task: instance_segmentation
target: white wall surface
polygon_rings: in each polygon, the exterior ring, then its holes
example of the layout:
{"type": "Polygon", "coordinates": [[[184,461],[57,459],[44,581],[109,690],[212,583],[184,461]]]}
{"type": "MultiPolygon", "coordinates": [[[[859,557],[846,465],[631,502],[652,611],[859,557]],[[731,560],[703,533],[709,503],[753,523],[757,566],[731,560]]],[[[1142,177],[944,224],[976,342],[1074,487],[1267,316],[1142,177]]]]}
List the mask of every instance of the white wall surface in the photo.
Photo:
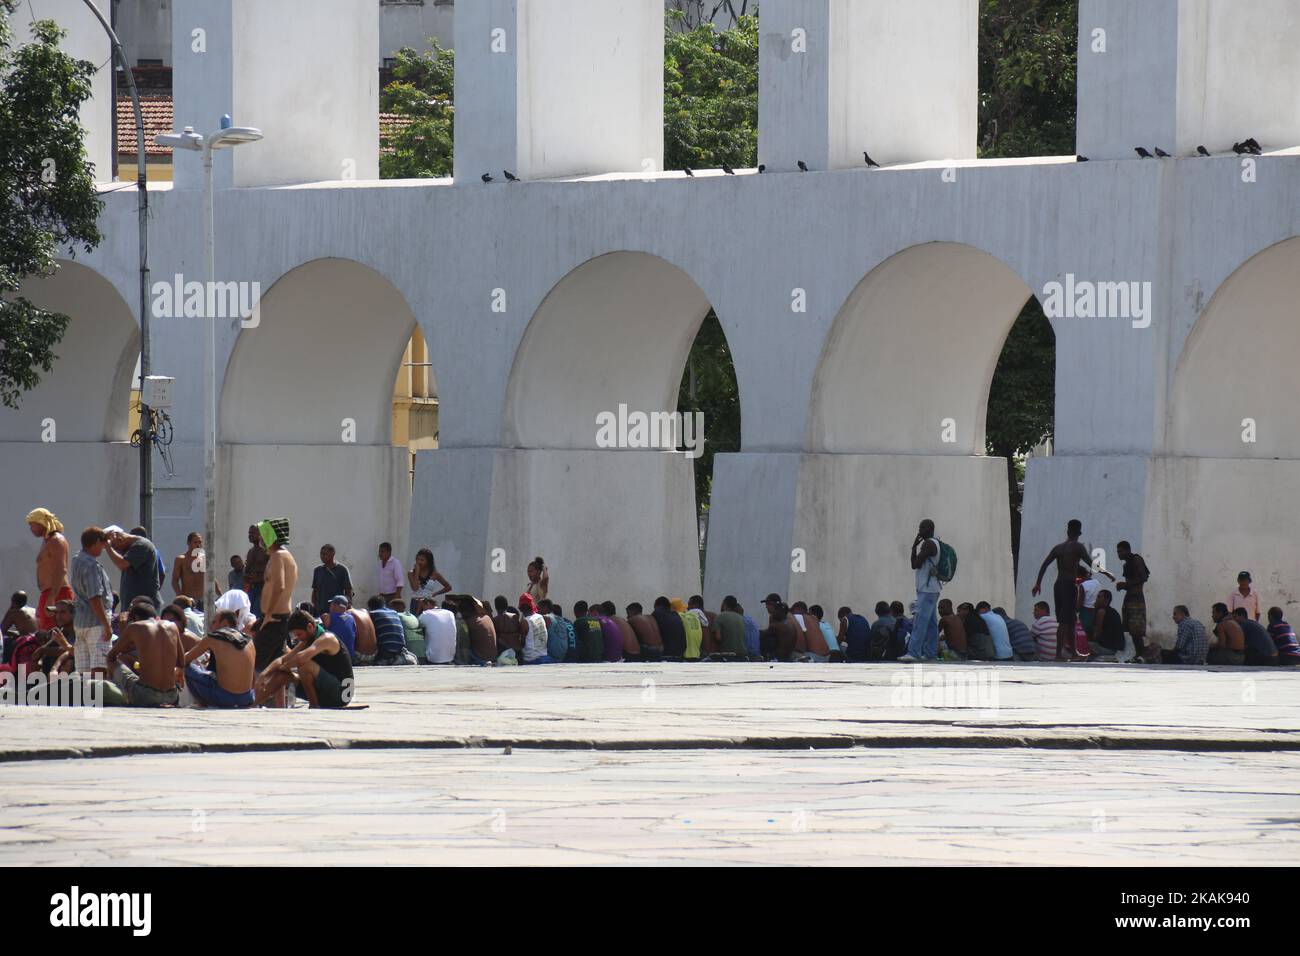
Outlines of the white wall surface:
{"type": "Polygon", "coordinates": [[[94,167],[96,180],[105,182],[113,180],[112,153],[113,91],[112,87],[114,63],[110,63],[111,45],[107,32],[81,0],[23,0],[11,16],[15,44],[22,45],[31,40],[30,24],[35,20],[53,20],[68,33],[60,43],[60,49],[74,58],[88,61],[100,68],[92,79],[92,96],[81,106],[80,115],[85,132],[85,147],[88,160],[94,167]]]}
{"type": "Polygon", "coordinates": [[[533,179],[612,171],[659,170],[663,162],[663,8],[659,0],[523,0],[519,9],[518,126],[518,176],[533,179]]]}
{"type": "Polygon", "coordinates": [[[978,113],[978,0],[869,0],[832,0],[830,22],[831,38],[829,130],[829,167],[850,168],[864,164],[863,150],[881,164],[950,158],[962,159],[975,157],[978,113]]]}
{"type": "Polygon", "coordinates": [[[397,50],[408,47],[420,50],[429,49],[429,38],[436,38],[443,48],[452,48],[454,41],[454,18],[456,6],[448,0],[426,0],[422,3],[388,3],[379,5],[379,58],[393,57],[397,50]]]}

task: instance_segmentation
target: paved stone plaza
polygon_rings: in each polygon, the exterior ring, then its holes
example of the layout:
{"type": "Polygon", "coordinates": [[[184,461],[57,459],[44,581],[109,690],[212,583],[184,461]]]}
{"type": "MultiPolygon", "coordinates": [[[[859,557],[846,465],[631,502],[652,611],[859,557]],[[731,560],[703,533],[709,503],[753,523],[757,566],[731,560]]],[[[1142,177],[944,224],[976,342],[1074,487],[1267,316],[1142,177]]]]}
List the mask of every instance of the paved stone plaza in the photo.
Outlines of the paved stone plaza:
{"type": "Polygon", "coordinates": [[[427,668],[361,670],[357,710],[256,712],[3,709],[0,718],[4,771],[0,863],[14,864],[370,863],[819,863],[1295,864],[1300,861],[1300,676],[1285,672],[1092,665],[937,666],[698,665],[427,668]],[[133,815],[131,842],[104,838],[105,820],[133,815]]]}

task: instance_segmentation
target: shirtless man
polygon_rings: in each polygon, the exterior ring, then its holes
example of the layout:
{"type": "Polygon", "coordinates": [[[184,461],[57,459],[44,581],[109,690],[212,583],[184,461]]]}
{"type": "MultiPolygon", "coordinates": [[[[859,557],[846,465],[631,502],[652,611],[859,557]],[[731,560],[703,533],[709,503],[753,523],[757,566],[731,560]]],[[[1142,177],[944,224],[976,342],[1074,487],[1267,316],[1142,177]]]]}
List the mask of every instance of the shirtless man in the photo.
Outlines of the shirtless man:
{"type": "Polygon", "coordinates": [[[298,610],[287,619],[287,633],[295,639],[295,648],[276,659],[258,676],[256,683],[256,703],[260,705],[272,700],[282,705],[284,688],[296,681],[313,708],[340,709],[351,703],[356,688],[350,656],[335,635],[317,625],[315,618],[306,611],[298,610]]]}
{"type": "Polygon", "coordinates": [[[178,685],[185,663],[185,656],[178,628],[168,621],[160,620],[152,606],[145,601],[131,606],[121,635],[107,654],[107,667],[112,680],[121,688],[131,706],[154,707],[177,704],[179,695],[178,685]],[[120,659],[128,654],[135,659],[131,667],[120,659]]]}
{"type": "Polygon", "coordinates": [[[244,573],[244,591],[249,595],[253,613],[261,618],[260,602],[269,556],[257,525],[249,525],[248,538],[251,546],[243,563],[244,573]]]}
{"type": "Polygon", "coordinates": [[[354,664],[369,664],[373,663],[378,652],[377,634],[374,623],[366,608],[358,607],[350,607],[347,612],[351,615],[354,621],[356,630],[354,664]]]}
{"type": "Polygon", "coordinates": [[[627,606],[627,621],[636,636],[639,646],[637,654],[640,659],[646,661],[659,661],[663,655],[663,640],[656,622],[652,616],[644,614],[643,606],[637,601],[627,606]]]}
{"type": "Polygon", "coordinates": [[[175,558],[172,571],[172,586],[176,595],[189,597],[194,603],[195,608],[201,613],[204,609],[205,561],[202,536],[199,532],[191,532],[187,538],[187,550],[175,558]]]}
{"type": "Polygon", "coordinates": [[[1057,573],[1054,589],[1054,607],[1058,623],[1058,659],[1079,661],[1088,659],[1079,654],[1075,642],[1075,625],[1077,613],[1077,589],[1076,580],[1080,566],[1091,566],[1091,556],[1086,546],[1079,541],[1082,531],[1082,522],[1078,519],[1071,519],[1067,526],[1067,540],[1053,547],[1041,565],[1032,593],[1036,598],[1041,592],[1041,580],[1050,564],[1056,563],[1057,573]]]}
{"type": "Polygon", "coordinates": [[[258,671],[262,672],[274,661],[284,655],[288,634],[287,623],[293,610],[292,599],[298,576],[297,562],[288,550],[289,538],[289,527],[287,519],[274,519],[261,522],[257,527],[263,542],[268,545],[268,557],[262,589],[260,609],[262,616],[254,638],[258,671]]]}
{"type": "Polygon", "coordinates": [[[468,629],[470,649],[470,663],[481,666],[494,666],[497,656],[497,636],[493,620],[486,606],[476,598],[467,594],[448,594],[444,600],[453,603],[468,629]]]}
{"type": "Polygon", "coordinates": [[[69,565],[70,553],[67,540],[63,534],[63,525],[53,513],[42,507],[29,512],[26,519],[31,533],[43,541],[36,560],[36,574],[40,594],[36,605],[38,629],[46,630],[54,626],[54,619],[45,609],[62,600],[75,598],[69,583],[69,565]]]}
{"type": "Polygon", "coordinates": [[[199,641],[185,655],[184,678],[196,704],[201,707],[240,708],[251,706],[254,700],[253,687],[255,676],[255,648],[251,640],[237,629],[234,611],[218,612],[215,621],[217,629],[199,641]],[[196,660],[206,652],[211,652],[208,668],[200,667],[196,660]]]}
{"type": "Polygon", "coordinates": [[[938,605],[939,627],[942,637],[949,650],[965,658],[968,651],[965,628],[962,619],[954,610],[951,599],[941,599],[938,605]]]}
{"type": "Polygon", "coordinates": [[[1244,632],[1234,615],[1230,613],[1225,603],[1216,603],[1212,609],[1212,618],[1215,624],[1212,641],[1209,646],[1206,659],[1208,664],[1242,666],[1245,662],[1245,641],[1244,632]]]}

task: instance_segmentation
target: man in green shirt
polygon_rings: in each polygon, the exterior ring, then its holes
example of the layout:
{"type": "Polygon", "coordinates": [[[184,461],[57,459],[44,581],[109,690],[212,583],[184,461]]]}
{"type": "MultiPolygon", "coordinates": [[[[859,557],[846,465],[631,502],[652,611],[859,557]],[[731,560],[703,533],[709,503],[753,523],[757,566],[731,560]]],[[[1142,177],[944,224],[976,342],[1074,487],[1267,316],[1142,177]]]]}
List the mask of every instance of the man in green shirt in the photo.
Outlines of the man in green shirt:
{"type": "Polygon", "coordinates": [[[739,660],[747,660],[748,654],[745,643],[745,627],[743,618],[739,612],[735,597],[728,595],[722,602],[721,613],[717,615],[713,623],[715,639],[721,653],[734,656],[739,660]]]}

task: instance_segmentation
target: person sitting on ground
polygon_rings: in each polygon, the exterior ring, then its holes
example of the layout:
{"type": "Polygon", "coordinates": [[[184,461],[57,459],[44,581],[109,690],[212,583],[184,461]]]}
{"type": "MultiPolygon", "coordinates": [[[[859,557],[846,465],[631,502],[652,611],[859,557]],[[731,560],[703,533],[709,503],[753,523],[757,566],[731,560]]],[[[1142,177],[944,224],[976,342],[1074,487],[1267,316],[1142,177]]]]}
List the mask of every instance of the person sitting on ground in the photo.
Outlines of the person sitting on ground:
{"type": "Polygon", "coordinates": [[[419,615],[419,621],[424,637],[424,658],[429,664],[442,665],[455,663],[459,636],[454,605],[446,597],[440,607],[433,601],[420,602],[422,609],[419,615]]]}
{"type": "Polygon", "coordinates": [[[493,602],[496,612],[493,618],[493,622],[497,639],[498,657],[507,650],[512,651],[516,658],[521,658],[527,626],[516,614],[511,612],[507,598],[503,595],[497,595],[493,602]]]}
{"type": "Polygon", "coordinates": [[[1004,607],[995,607],[992,612],[1002,619],[1007,629],[1013,652],[1014,659],[1022,661],[1033,661],[1037,659],[1038,648],[1029,627],[1023,622],[1009,616],[1004,607]]]}
{"type": "Polygon", "coordinates": [[[1277,665],[1282,666],[1293,666],[1300,665],[1300,647],[1294,630],[1291,625],[1284,620],[1282,608],[1277,607],[1269,607],[1268,616],[1269,625],[1268,630],[1277,651],[1277,665]]]}
{"type": "Polygon", "coordinates": [[[546,664],[554,662],[548,653],[548,642],[549,636],[545,618],[537,611],[532,597],[526,593],[519,596],[519,609],[521,616],[527,627],[520,663],[525,665],[546,664]]]}
{"type": "Polygon", "coordinates": [[[1258,622],[1261,618],[1259,597],[1252,584],[1252,575],[1247,571],[1241,571],[1237,578],[1238,586],[1229,596],[1228,608],[1233,612],[1240,607],[1246,610],[1250,618],[1258,622]]]}
{"type": "Polygon", "coordinates": [[[705,608],[703,597],[697,594],[690,597],[687,603],[687,610],[696,615],[700,622],[702,630],[701,658],[706,658],[718,652],[714,637],[713,627],[717,614],[705,608]]]}
{"type": "Polygon", "coordinates": [[[1002,618],[993,612],[990,603],[982,600],[976,607],[976,612],[984,622],[993,641],[995,655],[995,659],[1001,661],[1010,660],[1014,657],[1008,629],[1002,618]]]}
{"type": "Polygon", "coordinates": [[[737,610],[745,624],[745,643],[750,661],[761,661],[761,650],[760,629],[756,620],[746,612],[743,606],[737,603],[737,610]]]}
{"type": "Polygon", "coordinates": [[[997,660],[997,649],[987,621],[969,601],[958,605],[957,612],[963,624],[967,646],[966,660],[988,661],[997,660]]]}
{"type": "Polygon", "coordinates": [[[215,629],[185,653],[184,683],[189,690],[196,706],[232,709],[251,707],[254,701],[253,685],[257,675],[255,668],[256,651],[251,638],[236,628],[236,616],[234,611],[220,611],[214,617],[215,629]],[[199,658],[208,654],[208,666],[200,665],[199,658]]]}
{"type": "Polygon", "coordinates": [[[966,659],[968,651],[965,629],[962,619],[954,610],[951,599],[940,599],[938,606],[938,627],[941,638],[941,649],[946,648],[951,657],[946,657],[941,652],[940,659],[966,659]]]}
{"type": "Polygon", "coordinates": [[[844,662],[844,656],[834,630],[825,618],[825,611],[821,605],[814,604],[809,607],[809,612],[815,619],[817,626],[828,649],[828,662],[844,662]]]}
{"type": "Polygon", "coordinates": [[[626,611],[627,619],[636,636],[639,647],[638,656],[640,660],[647,662],[663,660],[663,642],[656,622],[653,616],[644,614],[643,606],[637,601],[627,605],[626,611]]]}
{"type": "Polygon", "coordinates": [[[895,620],[895,634],[894,643],[891,651],[898,651],[891,659],[904,655],[913,629],[913,620],[907,616],[907,609],[901,601],[892,601],[890,605],[890,614],[895,620]]]}
{"type": "Polygon", "coordinates": [[[876,621],[871,625],[871,636],[870,657],[872,661],[891,660],[898,660],[897,656],[891,657],[891,653],[896,649],[896,637],[897,619],[892,615],[890,602],[878,601],[875,606],[876,621]]]}
{"type": "MultiPolygon", "coordinates": [[[[358,630],[358,619],[351,609],[347,595],[338,594],[329,599],[327,605],[327,611],[322,617],[322,625],[333,633],[347,651],[354,664],[359,663],[357,646],[358,630]]],[[[371,653],[366,663],[373,661],[373,653],[371,653]]]]}
{"type": "Polygon", "coordinates": [[[205,618],[203,613],[195,601],[187,595],[178,595],[172,603],[182,610],[185,621],[185,630],[197,641],[203,634],[205,618]]]}
{"type": "Polygon", "coordinates": [[[282,706],[285,689],[295,681],[312,708],[340,709],[348,706],[352,701],[355,689],[355,679],[351,661],[345,649],[336,636],[323,628],[312,615],[300,610],[294,612],[287,621],[286,629],[293,642],[293,648],[277,659],[258,677],[256,684],[256,702],[259,706],[271,700],[282,706]]]}
{"type": "Polygon", "coordinates": [[[796,625],[789,612],[789,607],[773,592],[763,601],[769,616],[768,628],[761,635],[765,659],[788,662],[793,660],[799,634],[796,625]]]}
{"type": "Polygon", "coordinates": [[[635,632],[626,618],[618,615],[616,606],[611,602],[606,602],[604,609],[607,615],[617,626],[622,636],[622,659],[626,662],[641,662],[640,645],[635,632]]]}
{"type": "Polygon", "coordinates": [[[1206,662],[1211,665],[1228,666],[1239,666],[1245,664],[1245,640],[1244,633],[1225,603],[1215,603],[1212,609],[1212,619],[1214,623],[1213,636],[1206,655],[1206,662]]]}
{"type": "Polygon", "coordinates": [[[388,607],[397,614],[403,626],[405,643],[407,648],[416,658],[417,662],[424,661],[426,653],[426,639],[419,616],[424,607],[425,599],[421,598],[412,598],[412,610],[408,610],[404,601],[397,599],[389,602],[388,607]]]}
{"type": "Polygon", "coordinates": [[[682,621],[686,644],[683,656],[686,661],[696,661],[700,660],[704,632],[703,615],[690,610],[680,598],[672,600],[671,607],[673,612],[677,613],[682,621]]]}
{"type": "Polygon", "coordinates": [[[29,610],[35,617],[35,610],[27,607],[28,596],[25,591],[20,590],[13,593],[10,605],[0,622],[0,634],[7,633],[14,624],[20,611],[29,610]]]}
{"type": "Polygon", "coordinates": [[[549,599],[543,599],[539,604],[539,608],[548,622],[548,656],[559,663],[576,661],[576,636],[573,623],[564,617],[562,607],[549,599]]]}
{"type": "Polygon", "coordinates": [[[805,602],[800,601],[791,607],[791,616],[794,620],[798,633],[794,659],[802,662],[825,663],[830,660],[830,648],[822,634],[818,621],[805,602]]]}
{"type": "Polygon", "coordinates": [[[1233,615],[1243,632],[1245,644],[1245,666],[1273,666],[1277,664],[1277,651],[1267,629],[1260,623],[1250,619],[1245,607],[1234,610],[1233,615]]]}
{"type": "Polygon", "coordinates": [[[47,678],[52,673],[72,673],[75,668],[75,619],[76,603],[75,599],[60,599],[53,607],[54,626],[48,630],[46,640],[39,645],[33,657],[33,665],[38,667],[47,678]]]}
{"type": "Polygon", "coordinates": [[[1112,605],[1113,595],[1108,589],[1101,589],[1096,596],[1093,630],[1089,642],[1097,656],[1093,659],[1115,661],[1127,648],[1123,619],[1112,605]]]}
{"type": "Polygon", "coordinates": [[[729,595],[722,600],[721,612],[716,615],[713,622],[714,640],[719,653],[724,659],[742,661],[747,660],[749,655],[745,642],[745,629],[743,619],[737,610],[738,605],[735,596],[729,595]]]}
{"type": "Polygon", "coordinates": [[[376,595],[368,600],[368,612],[375,628],[377,650],[374,662],[375,666],[402,666],[415,664],[415,659],[406,646],[405,630],[397,613],[387,608],[383,597],[376,595]]]}
{"type": "Polygon", "coordinates": [[[159,619],[151,602],[142,600],[132,604],[126,616],[128,621],[121,636],[107,653],[106,662],[111,679],[123,691],[129,705],[135,707],[175,706],[179,698],[179,683],[185,664],[185,654],[180,635],[182,629],[173,623],[159,619]],[[121,660],[129,656],[134,662],[129,667],[121,660]]]}
{"type": "Polygon", "coordinates": [[[575,618],[574,622],[575,638],[575,663],[595,663],[603,660],[604,650],[604,638],[598,617],[590,613],[588,602],[580,600],[574,606],[575,618]]]}
{"type": "Polygon", "coordinates": [[[1035,603],[1033,611],[1035,620],[1031,632],[1037,646],[1037,660],[1042,661],[1053,661],[1057,659],[1058,637],[1058,623],[1051,613],[1050,607],[1046,601],[1039,601],[1035,603]]]}
{"type": "Polygon", "coordinates": [[[591,612],[601,622],[603,645],[603,661],[609,663],[621,662],[623,658],[624,638],[622,631],[614,620],[612,612],[617,609],[611,600],[592,605],[591,612]]]}
{"type": "Polygon", "coordinates": [[[652,615],[662,640],[663,659],[667,661],[681,661],[685,659],[687,640],[684,625],[680,616],[673,611],[668,597],[661,596],[656,598],[652,615]]]}
{"type": "Polygon", "coordinates": [[[448,594],[444,601],[444,608],[450,603],[455,609],[458,615],[463,619],[468,630],[469,642],[469,650],[468,663],[476,666],[494,666],[498,656],[498,644],[490,608],[476,597],[468,594],[448,594]]]}
{"type": "Polygon", "coordinates": [[[1177,626],[1177,637],[1174,649],[1162,649],[1160,663],[1164,664],[1205,665],[1209,642],[1205,627],[1202,623],[1191,617],[1189,609],[1184,605],[1178,605],[1173,610],[1172,617],[1177,626]]]}
{"type": "Polygon", "coordinates": [[[163,608],[158,615],[160,619],[170,622],[177,627],[183,648],[187,651],[199,642],[199,637],[190,632],[187,618],[182,607],[174,603],[163,608]]]}
{"type": "Polygon", "coordinates": [[[841,606],[838,611],[839,627],[837,641],[844,654],[847,661],[856,663],[870,661],[871,637],[871,626],[865,617],[855,613],[847,606],[841,606]]]}

